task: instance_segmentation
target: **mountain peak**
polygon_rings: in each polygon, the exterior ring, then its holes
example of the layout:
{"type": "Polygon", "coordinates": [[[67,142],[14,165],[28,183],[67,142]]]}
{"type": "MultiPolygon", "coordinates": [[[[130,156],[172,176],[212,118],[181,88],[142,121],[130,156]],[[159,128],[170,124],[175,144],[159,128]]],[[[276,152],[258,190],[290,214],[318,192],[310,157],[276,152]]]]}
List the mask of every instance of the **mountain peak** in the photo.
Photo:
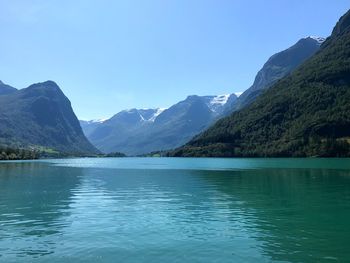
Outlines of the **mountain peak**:
{"type": "Polygon", "coordinates": [[[212,100],[211,99],[210,104],[218,104],[222,105],[226,104],[226,103],[229,98],[231,94],[226,94],[222,95],[214,96],[212,100]]]}
{"type": "Polygon", "coordinates": [[[312,39],[315,40],[320,46],[326,39],[327,38],[317,36],[310,36],[305,39],[312,39]]]}
{"type": "Polygon", "coordinates": [[[196,95],[188,95],[185,100],[185,101],[192,100],[196,100],[200,99],[200,96],[196,95]]]}
{"type": "Polygon", "coordinates": [[[341,35],[346,32],[350,30],[350,10],[342,16],[337,23],[332,32],[332,36],[337,36],[341,35]]]}
{"type": "Polygon", "coordinates": [[[217,113],[221,113],[225,104],[227,103],[229,99],[231,94],[222,94],[224,95],[210,96],[206,96],[202,98],[206,98],[206,103],[208,107],[212,112],[217,113]]]}
{"type": "Polygon", "coordinates": [[[47,96],[51,98],[55,97],[66,98],[63,92],[57,84],[53,81],[48,80],[50,81],[41,82],[30,85],[28,88],[20,90],[23,94],[23,92],[28,96],[36,96],[40,94],[47,96]]]}
{"type": "Polygon", "coordinates": [[[54,87],[58,87],[57,83],[51,80],[48,80],[41,83],[44,84],[42,85],[54,87]]]}
{"type": "Polygon", "coordinates": [[[102,123],[108,120],[108,118],[102,118],[100,119],[84,120],[80,120],[78,121],[83,122],[89,124],[102,123]]]}
{"type": "Polygon", "coordinates": [[[131,109],[123,110],[116,114],[111,118],[108,120],[110,120],[114,123],[115,122],[124,122],[133,123],[154,122],[157,117],[166,109],[164,108],[145,108],[141,109],[133,108],[131,109]]]}
{"type": "Polygon", "coordinates": [[[167,109],[165,108],[157,108],[153,115],[147,120],[153,122],[154,122],[157,117],[164,111],[167,109]]]}
{"type": "MultiPolygon", "coordinates": [[[[280,63],[270,64],[269,70],[260,73],[257,80],[288,76],[278,81],[270,81],[268,89],[262,94],[250,101],[250,105],[219,121],[206,131],[193,139],[184,146],[172,152],[169,156],[204,157],[208,156],[223,157],[291,157],[315,157],[346,157],[350,155],[350,144],[346,142],[350,135],[349,102],[350,71],[349,66],[350,52],[349,48],[350,40],[350,11],[337,22],[337,24],[330,38],[320,48],[310,49],[305,52],[305,48],[316,44],[307,40],[300,43],[299,47],[304,46],[304,50],[289,49],[286,56],[282,56],[284,62],[287,58],[291,58],[293,68],[287,67],[283,74],[270,74],[273,69],[286,64],[280,63]],[[293,60],[299,55],[298,61],[293,60]]],[[[274,57],[276,61],[281,54],[274,57]]]]}
{"type": "Polygon", "coordinates": [[[46,81],[34,84],[33,85],[41,86],[47,88],[56,89],[60,90],[60,89],[57,83],[51,80],[48,80],[46,81]]]}
{"type": "Polygon", "coordinates": [[[17,91],[17,89],[4,83],[0,80],[0,95],[4,95],[12,93],[17,91]]]}
{"type": "Polygon", "coordinates": [[[253,85],[239,96],[238,101],[234,110],[238,110],[248,105],[258,97],[265,90],[269,88],[274,84],[280,79],[288,75],[295,69],[319,50],[321,45],[324,41],[324,38],[320,37],[310,36],[309,37],[303,38],[297,41],[295,44],[288,48],[271,56],[268,60],[257,74],[254,81],[253,85]]]}
{"type": "MultiPolygon", "coordinates": [[[[2,119],[0,122],[0,140],[4,140],[25,146],[30,146],[34,145],[47,147],[61,152],[70,153],[94,153],[99,152],[90,143],[84,135],[69,100],[60,89],[54,81],[46,81],[46,82],[34,84],[27,88],[22,89],[18,91],[14,90],[10,96],[0,96],[0,110],[2,119]]],[[[0,92],[3,90],[4,84],[0,86],[0,92]]]]}

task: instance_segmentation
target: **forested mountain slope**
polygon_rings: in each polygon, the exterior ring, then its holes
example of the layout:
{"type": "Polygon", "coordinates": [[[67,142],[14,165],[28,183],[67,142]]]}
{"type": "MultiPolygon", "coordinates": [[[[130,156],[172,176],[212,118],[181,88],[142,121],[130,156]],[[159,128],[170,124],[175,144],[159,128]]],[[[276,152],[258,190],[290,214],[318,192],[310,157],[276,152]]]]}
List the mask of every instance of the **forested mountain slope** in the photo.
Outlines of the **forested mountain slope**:
{"type": "Polygon", "coordinates": [[[255,100],[251,105],[219,121],[213,126],[184,146],[170,153],[173,156],[350,156],[350,21],[350,12],[347,12],[338,22],[331,35],[322,45],[319,51],[291,74],[279,81],[255,100]]]}
{"type": "MultiPolygon", "coordinates": [[[[48,81],[46,82],[34,84],[25,89],[17,90],[6,85],[6,94],[0,95],[0,145],[6,145],[15,148],[42,147],[65,153],[78,154],[89,154],[98,152],[96,148],[87,140],[83,133],[78,120],[73,111],[70,102],[54,81],[48,81]]],[[[5,90],[0,87],[0,91],[5,90]]]]}
{"type": "Polygon", "coordinates": [[[287,49],[277,53],[270,57],[259,72],[257,74],[254,81],[253,85],[248,89],[239,97],[237,102],[231,110],[231,112],[241,109],[246,106],[253,102],[263,91],[269,88],[279,80],[289,74],[319,50],[320,46],[324,41],[325,39],[321,37],[307,37],[301,39],[295,44],[287,49]]]}

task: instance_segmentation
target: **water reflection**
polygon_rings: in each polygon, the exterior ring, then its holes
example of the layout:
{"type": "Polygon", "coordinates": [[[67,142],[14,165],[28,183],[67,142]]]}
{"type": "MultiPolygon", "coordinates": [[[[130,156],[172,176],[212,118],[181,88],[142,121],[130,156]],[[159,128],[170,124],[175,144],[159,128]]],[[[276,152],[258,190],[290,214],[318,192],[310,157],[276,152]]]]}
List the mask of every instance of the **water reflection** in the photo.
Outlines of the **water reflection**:
{"type": "Polygon", "coordinates": [[[2,163],[0,171],[0,255],[11,250],[11,254],[24,256],[29,255],[36,256],[49,254],[54,252],[56,246],[55,241],[50,239],[50,236],[54,236],[59,234],[62,228],[66,227],[65,222],[61,220],[69,214],[69,205],[73,195],[72,190],[80,183],[81,169],[72,169],[52,167],[38,162],[26,162],[22,163],[2,163]]]}
{"type": "Polygon", "coordinates": [[[332,260],[344,261],[344,259],[350,259],[350,252],[347,247],[350,240],[350,193],[350,170],[302,169],[266,169],[262,170],[227,173],[223,172],[220,176],[216,173],[206,173],[203,177],[216,185],[217,189],[228,195],[234,195],[245,201],[244,205],[253,213],[254,229],[257,233],[256,239],[260,240],[264,253],[276,261],[299,262],[328,262],[332,260]]]}
{"type": "Polygon", "coordinates": [[[112,245],[114,249],[108,253],[104,252],[104,258],[113,258],[128,260],[139,258],[142,262],[145,258],[161,260],[183,257],[189,260],[207,261],[214,256],[224,261],[231,260],[240,257],[253,260],[268,261],[267,257],[263,255],[253,232],[254,223],[248,210],[243,206],[243,202],[235,196],[225,195],[206,179],[201,178],[202,172],[191,171],[161,170],[98,169],[84,169],[84,178],[80,186],[74,191],[75,195],[73,199],[71,216],[76,221],[66,231],[65,236],[71,243],[78,244],[83,249],[83,254],[92,257],[100,252],[99,246],[112,245]],[[89,239],[92,233],[87,233],[86,229],[93,230],[94,240],[89,239]],[[84,238],[80,240],[75,240],[74,235],[84,238]],[[237,207],[229,207],[233,202],[237,207]]]}
{"type": "Polygon", "coordinates": [[[97,168],[98,166],[85,168],[53,166],[48,163],[9,163],[0,165],[0,254],[6,262],[26,262],[34,257],[40,262],[54,261],[109,262],[121,261],[126,262],[162,261],[179,262],[187,261],[206,262],[297,262],[324,261],[350,259],[350,254],[347,249],[350,236],[350,178],[349,170],[323,169],[257,169],[225,171],[97,168]]]}

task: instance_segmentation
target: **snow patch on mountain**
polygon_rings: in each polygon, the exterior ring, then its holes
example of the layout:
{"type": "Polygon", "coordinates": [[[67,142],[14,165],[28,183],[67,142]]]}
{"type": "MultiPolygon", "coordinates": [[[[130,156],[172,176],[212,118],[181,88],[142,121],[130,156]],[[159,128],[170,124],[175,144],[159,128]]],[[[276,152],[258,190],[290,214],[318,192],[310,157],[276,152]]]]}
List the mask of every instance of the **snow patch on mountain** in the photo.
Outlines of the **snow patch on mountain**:
{"type": "Polygon", "coordinates": [[[157,108],[157,110],[149,120],[149,121],[154,122],[159,115],[165,110],[167,109],[165,108],[157,108]]]}
{"type": "Polygon", "coordinates": [[[123,112],[131,114],[138,114],[139,117],[141,122],[154,122],[155,120],[166,108],[160,108],[152,109],[148,108],[145,108],[141,109],[136,109],[124,110],[123,112]]]}
{"type": "Polygon", "coordinates": [[[140,112],[139,115],[141,119],[141,121],[147,121],[140,112]]]}
{"type": "Polygon", "coordinates": [[[102,123],[109,119],[110,118],[104,118],[100,119],[86,120],[80,120],[86,122],[88,124],[102,123]]]}
{"type": "Polygon", "coordinates": [[[211,105],[222,105],[226,104],[227,101],[230,95],[231,94],[226,94],[222,95],[214,96],[212,100],[210,102],[211,105]]]}
{"type": "Polygon", "coordinates": [[[208,107],[212,112],[216,113],[220,112],[220,111],[227,102],[230,96],[230,94],[223,94],[225,95],[211,96],[206,96],[202,97],[206,100],[206,103],[208,107]]]}
{"type": "Polygon", "coordinates": [[[310,38],[316,40],[318,43],[319,44],[321,45],[326,39],[323,37],[313,36],[309,36],[310,38]]]}

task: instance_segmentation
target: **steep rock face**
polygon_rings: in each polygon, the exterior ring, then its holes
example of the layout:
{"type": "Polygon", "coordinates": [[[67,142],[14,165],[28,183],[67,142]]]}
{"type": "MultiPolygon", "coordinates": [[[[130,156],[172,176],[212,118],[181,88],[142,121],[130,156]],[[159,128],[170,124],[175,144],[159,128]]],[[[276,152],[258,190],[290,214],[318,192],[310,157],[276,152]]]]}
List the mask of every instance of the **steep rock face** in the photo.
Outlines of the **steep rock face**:
{"type": "Polygon", "coordinates": [[[345,34],[349,33],[350,27],[350,12],[347,12],[347,13],[343,15],[337,23],[332,32],[332,37],[333,39],[342,35],[345,34]]]}
{"type": "Polygon", "coordinates": [[[254,101],[262,92],[270,87],[274,84],[280,79],[288,75],[295,69],[319,50],[320,46],[325,39],[318,37],[308,37],[300,40],[294,45],[289,48],[270,57],[259,72],[257,74],[254,81],[253,85],[248,89],[239,97],[238,101],[231,110],[238,110],[248,105],[254,101]]]}
{"type": "Polygon", "coordinates": [[[213,126],[202,134],[170,154],[174,156],[350,156],[350,32],[350,10],[339,21],[334,29],[332,34],[322,45],[320,50],[313,56],[289,75],[279,81],[248,106],[219,121],[213,126]]]}
{"type": "Polygon", "coordinates": [[[83,126],[84,132],[95,146],[104,152],[123,152],[132,155],[142,154],[154,151],[165,150],[171,149],[179,146],[188,141],[221,117],[228,102],[233,103],[237,100],[237,96],[233,94],[231,95],[209,96],[200,96],[192,95],[167,109],[133,109],[121,112],[113,116],[112,118],[97,125],[91,133],[90,127],[83,126]]]}
{"type": "Polygon", "coordinates": [[[34,84],[25,89],[19,90],[15,90],[5,95],[0,96],[0,143],[18,146],[42,146],[69,153],[96,153],[97,151],[86,138],[83,133],[78,120],[73,111],[70,102],[54,81],[48,81],[46,82],[34,84]]]}

